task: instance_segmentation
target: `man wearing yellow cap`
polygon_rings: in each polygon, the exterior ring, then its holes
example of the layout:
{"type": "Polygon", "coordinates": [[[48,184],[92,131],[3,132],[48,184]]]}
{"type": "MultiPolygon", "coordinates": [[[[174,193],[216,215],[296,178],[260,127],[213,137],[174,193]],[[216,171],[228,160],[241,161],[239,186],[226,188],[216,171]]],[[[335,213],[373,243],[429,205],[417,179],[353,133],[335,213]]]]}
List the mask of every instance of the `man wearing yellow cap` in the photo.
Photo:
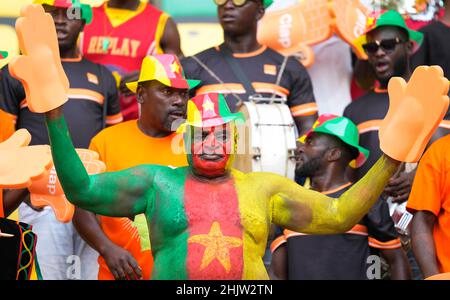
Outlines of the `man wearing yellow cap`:
{"type": "MultiPolygon", "coordinates": [[[[107,125],[117,124],[122,121],[115,80],[109,71],[101,65],[95,64],[81,56],[77,47],[77,40],[86,23],[90,22],[91,10],[88,5],[80,5],[78,1],[56,0],[35,0],[35,4],[41,4],[51,16],[55,25],[59,55],[64,70],[68,77],[70,88],[68,92],[70,100],[64,105],[64,110],[68,115],[69,131],[77,148],[88,148],[91,138],[107,125]]],[[[20,220],[31,224],[39,237],[37,245],[37,254],[42,273],[43,279],[69,279],[68,274],[70,278],[95,279],[97,274],[98,265],[96,261],[98,254],[84,242],[75,229],[72,222],[64,224],[57,221],[50,207],[35,210],[31,205],[21,204],[19,211],[20,220]],[[80,257],[80,272],[68,273],[68,268],[74,265],[73,255],[80,257]]],[[[26,100],[25,90],[21,82],[13,78],[6,65],[2,70],[1,83],[2,89],[0,105],[2,124],[9,123],[13,125],[7,127],[13,129],[27,128],[32,136],[31,145],[49,144],[48,136],[46,132],[43,115],[32,112],[26,100]]],[[[7,196],[19,199],[27,199],[29,194],[27,190],[14,190],[7,196]]],[[[48,71],[46,65],[38,73],[43,75],[48,71]]],[[[12,132],[2,134],[8,137],[12,132]]]]}
{"type": "MultiPolygon", "coordinates": [[[[143,164],[154,164],[178,167],[187,165],[185,153],[174,154],[170,146],[179,138],[174,131],[172,123],[180,121],[184,118],[188,96],[188,89],[196,85],[199,81],[185,80],[182,75],[183,71],[176,56],[166,54],[145,57],[142,64],[139,80],[127,84],[131,91],[136,94],[141,107],[142,112],[138,120],[131,120],[106,129],[93,138],[90,149],[99,153],[101,160],[105,162],[108,171],[117,171],[143,164]]],[[[94,214],[77,208],[74,219],[74,224],[84,239],[100,253],[98,279],[150,279],[153,263],[149,242],[147,224],[144,214],[135,217],[133,222],[127,218],[115,218],[99,216],[99,223],[94,214]]]]}

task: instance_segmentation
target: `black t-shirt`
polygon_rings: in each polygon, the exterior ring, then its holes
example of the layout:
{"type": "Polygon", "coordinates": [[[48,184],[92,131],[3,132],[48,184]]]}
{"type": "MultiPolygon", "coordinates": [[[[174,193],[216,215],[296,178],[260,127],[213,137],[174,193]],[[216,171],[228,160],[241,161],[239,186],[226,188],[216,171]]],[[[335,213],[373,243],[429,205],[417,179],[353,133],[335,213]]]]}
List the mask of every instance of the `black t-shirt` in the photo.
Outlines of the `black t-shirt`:
{"type": "MultiPolygon", "coordinates": [[[[394,249],[402,247],[389,212],[388,204],[380,198],[365,217],[347,233],[327,235],[308,235],[278,228],[275,239],[271,247],[273,253],[280,247],[287,247],[288,278],[292,280],[337,280],[344,279],[367,280],[367,269],[373,262],[367,259],[372,253],[370,247],[378,249],[394,249]]],[[[352,186],[346,185],[335,191],[326,194],[330,197],[337,198],[352,186]]]]}
{"type": "Polygon", "coordinates": [[[417,52],[412,56],[412,64],[414,68],[420,65],[438,65],[442,67],[447,78],[450,78],[450,27],[439,21],[435,21],[428,25],[421,28],[420,31],[424,33],[424,38],[423,43],[417,52]]]}
{"type": "MultiPolygon", "coordinates": [[[[376,162],[381,157],[382,153],[380,148],[379,135],[378,135],[381,122],[387,114],[389,107],[389,97],[387,91],[378,89],[369,92],[349,104],[344,111],[344,116],[347,117],[357,125],[360,138],[359,145],[370,150],[370,154],[366,162],[359,168],[357,170],[358,179],[364,176],[367,172],[376,162]]],[[[450,108],[440,125],[440,127],[446,129],[450,129],[450,108]]]]}
{"type": "MultiPolygon", "coordinates": [[[[279,85],[276,85],[277,77],[284,59],[284,56],[273,50],[264,46],[253,53],[239,54],[233,54],[233,57],[238,63],[252,85],[256,93],[268,97],[272,96],[273,93],[280,97],[285,98],[293,116],[303,116],[312,115],[317,112],[317,107],[313,93],[312,83],[306,68],[295,59],[291,57],[289,57],[279,85]]],[[[209,92],[223,93],[229,106],[232,111],[236,111],[236,103],[238,100],[231,93],[237,94],[243,101],[247,101],[250,95],[245,89],[244,85],[237,79],[224,57],[220,53],[218,47],[213,47],[195,55],[198,59],[208,67],[225,85],[223,85],[195,60],[191,57],[186,58],[181,61],[186,77],[190,79],[197,79],[203,82],[192,91],[193,94],[203,94],[209,92]]]]}
{"type": "MultiPolygon", "coordinates": [[[[88,148],[90,141],[103,127],[103,106],[106,98],[106,124],[111,125],[122,121],[115,80],[111,73],[104,67],[83,59],[62,60],[62,65],[70,83],[70,88],[68,94],[69,100],[63,106],[64,115],[75,147],[88,148]]],[[[16,123],[16,129],[24,128],[28,130],[32,136],[31,145],[50,144],[45,123],[44,114],[33,113],[28,109],[25,92],[21,83],[10,75],[7,65],[0,72],[0,109],[9,114],[16,123]]]]}

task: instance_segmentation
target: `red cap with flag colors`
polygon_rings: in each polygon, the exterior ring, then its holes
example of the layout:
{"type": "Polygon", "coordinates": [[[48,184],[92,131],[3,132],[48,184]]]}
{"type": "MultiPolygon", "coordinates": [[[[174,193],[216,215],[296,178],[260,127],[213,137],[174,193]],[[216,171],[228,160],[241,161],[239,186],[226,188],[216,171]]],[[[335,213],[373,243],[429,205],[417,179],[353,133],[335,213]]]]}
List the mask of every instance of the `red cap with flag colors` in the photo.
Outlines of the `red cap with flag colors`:
{"type": "Polygon", "coordinates": [[[0,49],[0,59],[6,59],[8,56],[8,52],[6,51],[1,51],[0,49]]]}
{"type": "Polygon", "coordinates": [[[354,160],[350,162],[350,167],[357,168],[364,164],[370,154],[369,150],[364,148],[359,145],[359,135],[357,126],[349,119],[345,117],[340,117],[335,115],[329,114],[322,114],[317,120],[314,124],[312,128],[304,135],[297,140],[301,142],[305,143],[306,138],[314,132],[324,133],[335,136],[348,145],[357,149],[359,153],[358,157],[354,160]]]}
{"type": "Polygon", "coordinates": [[[223,95],[215,93],[210,93],[197,96],[188,101],[187,112],[187,119],[185,123],[181,125],[177,132],[184,132],[186,126],[203,127],[209,127],[222,125],[233,121],[240,120],[245,123],[245,116],[240,112],[236,113],[232,113],[229,108],[223,95]]]}

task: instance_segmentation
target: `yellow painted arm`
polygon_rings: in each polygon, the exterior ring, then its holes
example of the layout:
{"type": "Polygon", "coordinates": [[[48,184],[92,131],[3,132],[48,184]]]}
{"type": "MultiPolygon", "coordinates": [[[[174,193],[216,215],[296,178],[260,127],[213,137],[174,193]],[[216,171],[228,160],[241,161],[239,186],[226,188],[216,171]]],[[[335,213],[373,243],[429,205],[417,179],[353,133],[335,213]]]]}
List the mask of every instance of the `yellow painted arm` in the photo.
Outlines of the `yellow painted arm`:
{"type": "Polygon", "coordinates": [[[395,172],[400,163],[383,155],[364,177],[356,183],[347,191],[338,198],[334,199],[315,191],[309,190],[298,185],[294,182],[278,175],[265,173],[261,175],[266,183],[270,182],[269,191],[271,195],[270,200],[271,221],[275,224],[294,231],[306,233],[321,234],[329,234],[345,232],[352,228],[356,223],[362,219],[379,197],[389,179],[395,172]]]}

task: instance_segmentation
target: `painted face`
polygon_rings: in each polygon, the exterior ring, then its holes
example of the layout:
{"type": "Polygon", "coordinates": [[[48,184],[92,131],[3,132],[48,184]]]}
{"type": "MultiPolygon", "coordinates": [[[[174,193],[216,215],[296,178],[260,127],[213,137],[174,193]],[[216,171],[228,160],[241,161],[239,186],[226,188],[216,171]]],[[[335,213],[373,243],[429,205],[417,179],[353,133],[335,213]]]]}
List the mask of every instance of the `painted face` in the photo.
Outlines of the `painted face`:
{"type": "Polygon", "coordinates": [[[234,158],[235,136],[235,128],[229,123],[212,127],[192,127],[190,128],[193,133],[191,140],[191,154],[188,155],[189,162],[197,175],[210,178],[218,177],[224,175],[230,168],[234,158]]]}
{"type": "Polygon", "coordinates": [[[407,40],[407,34],[402,34],[401,29],[391,26],[384,26],[376,29],[367,34],[367,40],[368,44],[378,44],[378,47],[371,47],[378,50],[372,49],[372,51],[366,51],[368,56],[368,60],[374,71],[378,81],[385,86],[392,77],[397,76],[402,76],[406,73],[408,66],[408,62],[413,46],[411,42],[407,40]]]}
{"type": "Polygon", "coordinates": [[[84,26],[84,21],[79,19],[69,19],[67,13],[67,8],[56,7],[47,5],[43,5],[45,11],[51,15],[54,21],[57,34],[58,42],[60,51],[63,52],[66,50],[70,49],[76,44],[78,37],[84,26]]]}

